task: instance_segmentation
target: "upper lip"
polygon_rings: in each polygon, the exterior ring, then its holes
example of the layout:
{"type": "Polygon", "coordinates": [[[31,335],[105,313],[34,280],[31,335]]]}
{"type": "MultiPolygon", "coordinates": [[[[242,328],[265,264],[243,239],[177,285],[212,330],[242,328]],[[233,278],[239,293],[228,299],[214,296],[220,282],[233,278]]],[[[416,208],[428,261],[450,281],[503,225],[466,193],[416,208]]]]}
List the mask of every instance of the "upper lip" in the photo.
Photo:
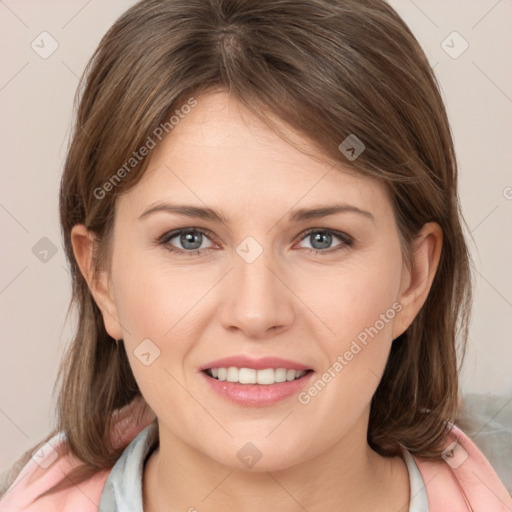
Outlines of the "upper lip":
{"type": "Polygon", "coordinates": [[[274,369],[281,368],[299,370],[306,370],[311,369],[310,367],[295,361],[277,357],[270,356],[258,358],[254,358],[244,355],[238,355],[224,358],[212,361],[200,367],[201,372],[202,371],[213,368],[227,368],[231,367],[259,369],[274,368],[274,369]]]}

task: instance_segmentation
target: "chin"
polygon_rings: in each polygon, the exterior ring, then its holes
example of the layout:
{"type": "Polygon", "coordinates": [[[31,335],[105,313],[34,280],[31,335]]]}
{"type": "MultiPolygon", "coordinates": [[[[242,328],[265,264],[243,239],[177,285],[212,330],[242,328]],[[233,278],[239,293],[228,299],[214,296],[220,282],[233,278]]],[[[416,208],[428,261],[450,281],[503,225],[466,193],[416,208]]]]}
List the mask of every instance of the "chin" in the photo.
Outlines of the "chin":
{"type": "Polygon", "coordinates": [[[211,453],[205,453],[217,463],[227,467],[234,471],[241,472],[239,471],[257,473],[282,471],[307,460],[304,453],[300,453],[300,448],[305,443],[299,443],[297,447],[285,446],[276,438],[276,443],[269,442],[268,440],[258,443],[258,441],[238,441],[227,446],[219,452],[211,453]]]}

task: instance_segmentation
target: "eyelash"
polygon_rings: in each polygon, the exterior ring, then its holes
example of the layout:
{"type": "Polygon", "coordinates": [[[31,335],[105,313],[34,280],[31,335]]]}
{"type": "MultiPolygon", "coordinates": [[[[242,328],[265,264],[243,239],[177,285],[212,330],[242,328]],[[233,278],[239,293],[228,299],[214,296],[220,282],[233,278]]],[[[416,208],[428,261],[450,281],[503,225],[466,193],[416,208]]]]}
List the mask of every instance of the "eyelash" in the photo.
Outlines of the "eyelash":
{"type": "MultiPolygon", "coordinates": [[[[200,228],[185,228],[166,233],[157,239],[155,240],[155,244],[165,246],[165,249],[172,253],[179,254],[185,254],[188,256],[200,255],[204,251],[210,249],[182,250],[174,247],[169,244],[169,241],[177,236],[186,233],[201,233],[209,238],[213,238],[212,234],[210,231],[200,228]]],[[[309,254],[324,255],[343,250],[353,245],[354,239],[345,233],[330,229],[312,228],[298,236],[298,241],[301,241],[313,233],[326,233],[331,234],[343,241],[339,245],[332,248],[321,250],[309,248],[301,248],[309,254]]]]}

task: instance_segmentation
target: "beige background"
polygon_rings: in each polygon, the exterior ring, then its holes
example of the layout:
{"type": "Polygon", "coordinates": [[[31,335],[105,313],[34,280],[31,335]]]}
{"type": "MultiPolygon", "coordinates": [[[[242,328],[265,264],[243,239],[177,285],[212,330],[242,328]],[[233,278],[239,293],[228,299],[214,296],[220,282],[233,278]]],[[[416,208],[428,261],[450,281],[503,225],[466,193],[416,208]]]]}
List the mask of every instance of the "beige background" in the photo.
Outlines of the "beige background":
{"type": "MultiPolygon", "coordinates": [[[[119,15],[134,2],[126,0],[52,1],[0,0],[0,66],[1,160],[0,214],[2,263],[0,267],[0,298],[2,349],[0,364],[0,473],[4,472],[21,453],[41,440],[51,429],[55,399],[52,392],[60,356],[71,335],[72,323],[63,323],[70,294],[70,281],[61,244],[58,220],[58,188],[71,120],[73,96],[84,66],[104,33],[119,15]],[[58,43],[58,49],[44,60],[30,46],[42,31],[47,31],[58,43]],[[58,251],[44,263],[31,250],[42,237],[47,237],[58,251]]],[[[440,82],[453,130],[460,168],[460,194],[466,219],[474,241],[471,246],[475,264],[475,300],[469,347],[462,378],[464,393],[492,394],[494,398],[485,400],[487,411],[475,429],[483,432],[498,421],[500,426],[511,429],[512,405],[512,349],[511,336],[512,298],[512,178],[511,174],[512,106],[511,30],[512,4],[509,0],[436,1],[428,0],[392,0],[391,4],[405,20],[424,48],[440,82]],[[455,30],[469,43],[468,49],[454,60],[440,45],[455,30]]],[[[506,461],[491,460],[504,480],[510,478],[505,469],[506,461]]],[[[464,42],[451,35],[446,43],[458,51],[464,42]]],[[[511,441],[497,451],[512,451],[511,441]]],[[[484,437],[475,437],[476,442],[484,445],[484,437]]]]}

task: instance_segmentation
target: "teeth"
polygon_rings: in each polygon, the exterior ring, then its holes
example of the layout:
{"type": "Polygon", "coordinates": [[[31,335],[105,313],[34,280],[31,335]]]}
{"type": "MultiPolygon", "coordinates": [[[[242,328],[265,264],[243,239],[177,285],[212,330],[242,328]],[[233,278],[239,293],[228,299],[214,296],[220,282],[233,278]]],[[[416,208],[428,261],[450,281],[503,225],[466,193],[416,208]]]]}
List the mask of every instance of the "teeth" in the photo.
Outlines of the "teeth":
{"type": "Polygon", "coordinates": [[[238,382],[244,384],[253,384],[257,383],[257,373],[255,369],[242,368],[238,370],[237,368],[230,368],[231,372],[232,370],[233,380],[230,382],[238,382]]]}
{"type": "Polygon", "coordinates": [[[257,370],[249,368],[244,368],[231,367],[227,368],[214,368],[207,370],[207,373],[218,380],[244,384],[253,384],[270,385],[276,383],[280,383],[295,380],[303,376],[307,372],[290,369],[280,368],[275,369],[271,368],[257,370]]]}

